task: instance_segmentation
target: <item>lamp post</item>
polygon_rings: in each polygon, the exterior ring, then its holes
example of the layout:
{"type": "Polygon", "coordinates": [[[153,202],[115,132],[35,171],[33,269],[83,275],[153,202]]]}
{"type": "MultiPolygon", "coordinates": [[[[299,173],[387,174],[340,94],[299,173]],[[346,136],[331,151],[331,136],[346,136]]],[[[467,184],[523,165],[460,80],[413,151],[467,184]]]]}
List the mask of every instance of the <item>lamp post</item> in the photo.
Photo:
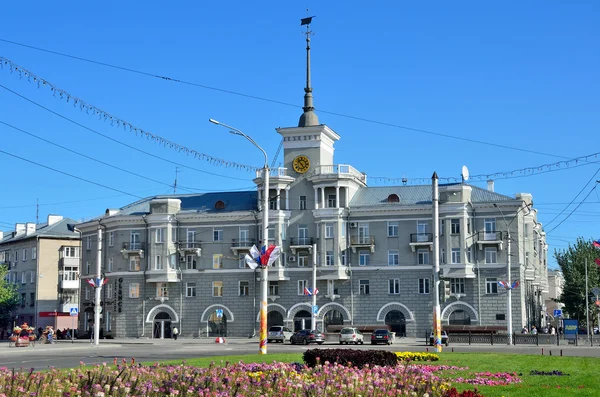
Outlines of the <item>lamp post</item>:
{"type": "MultiPolygon", "coordinates": [[[[240,130],[213,119],[208,119],[211,123],[222,126],[229,129],[232,134],[241,136],[245,138],[263,153],[264,157],[263,176],[263,243],[267,247],[268,237],[268,220],[269,192],[269,175],[268,156],[264,149],[257,144],[252,138],[244,133],[240,130]]],[[[259,332],[260,336],[259,354],[267,354],[267,300],[268,278],[268,269],[266,265],[261,265],[260,288],[261,288],[260,303],[260,328],[259,332]]]]}

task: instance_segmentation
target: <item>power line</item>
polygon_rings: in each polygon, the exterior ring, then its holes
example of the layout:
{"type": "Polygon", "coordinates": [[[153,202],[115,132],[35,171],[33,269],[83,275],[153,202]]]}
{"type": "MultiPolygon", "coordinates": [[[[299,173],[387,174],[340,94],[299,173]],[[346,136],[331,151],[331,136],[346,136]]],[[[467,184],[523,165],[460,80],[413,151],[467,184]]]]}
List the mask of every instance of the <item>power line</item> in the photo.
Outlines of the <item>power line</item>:
{"type": "MultiPolygon", "coordinates": [[[[183,84],[230,94],[258,100],[292,107],[297,108],[302,108],[298,105],[292,104],[284,102],[224,89],[209,86],[201,84],[146,72],[134,69],[128,68],[75,56],[23,44],[3,39],[0,39],[0,41],[22,46],[41,51],[82,61],[125,71],[172,82],[183,84]]],[[[565,157],[553,154],[505,145],[467,138],[416,128],[349,115],[317,108],[319,112],[349,119],[411,131],[452,139],[506,149],[535,154],[558,158],[565,158],[565,157]]],[[[9,65],[12,71],[13,67],[17,71],[38,77],[4,57],[0,57],[0,61],[4,60],[4,63],[9,65]]],[[[59,89],[58,92],[71,96],[64,91],[59,89]]],[[[111,117],[108,113],[101,111],[107,117],[111,117]]],[[[49,83],[42,79],[43,82],[49,83]]]]}
{"type": "MultiPolygon", "coordinates": [[[[568,215],[549,231],[547,231],[547,234],[549,234],[556,229],[563,223],[572,215],[597,187],[598,185],[598,181],[596,181],[596,184],[584,198],[568,215]]],[[[584,222],[582,221],[577,221],[580,222],[584,222]]],[[[598,221],[593,221],[596,222],[598,221]]]]}

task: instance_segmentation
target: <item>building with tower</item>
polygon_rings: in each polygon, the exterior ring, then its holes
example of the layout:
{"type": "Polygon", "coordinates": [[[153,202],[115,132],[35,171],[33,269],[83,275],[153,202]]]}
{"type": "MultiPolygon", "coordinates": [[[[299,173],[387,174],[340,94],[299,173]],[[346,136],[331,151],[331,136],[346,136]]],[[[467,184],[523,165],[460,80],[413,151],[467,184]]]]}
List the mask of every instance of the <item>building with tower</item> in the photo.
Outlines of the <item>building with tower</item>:
{"type": "MultiPolygon", "coordinates": [[[[107,283],[102,289],[102,330],[116,337],[168,338],[176,325],[182,337],[227,336],[250,336],[258,331],[258,273],[247,266],[244,257],[253,245],[261,246],[263,241],[280,246],[283,254],[269,270],[268,293],[268,324],[300,329],[311,326],[311,297],[304,295],[305,287],[312,287],[312,249],[317,249],[317,325],[322,331],[333,325],[387,325],[398,335],[421,336],[430,331],[433,323],[432,264],[432,185],[369,187],[367,175],[348,164],[336,164],[334,153],[339,134],[318,120],[313,104],[310,70],[310,34],[307,30],[307,72],[303,112],[297,126],[275,129],[283,141],[283,167],[270,169],[269,192],[265,192],[261,170],[256,172],[256,191],[151,196],[78,225],[82,233],[82,278],[94,278],[99,257],[107,283]],[[269,234],[262,237],[262,197],[269,196],[269,234]],[[103,247],[98,255],[99,236],[103,247]]],[[[442,280],[441,324],[489,325],[506,326],[507,301],[505,285],[512,286],[512,317],[516,332],[533,321],[527,306],[533,290],[547,291],[547,243],[530,194],[520,193],[513,197],[496,193],[491,180],[486,190],[466,183],[444,184],[439,186],[440,242],[440,264],[442,280]],[[506,280],[509,263],[513,278],[506,280]]],[[[87,330],[94,318],[92,286],[82,282],[80,330],[87,330]]]]}

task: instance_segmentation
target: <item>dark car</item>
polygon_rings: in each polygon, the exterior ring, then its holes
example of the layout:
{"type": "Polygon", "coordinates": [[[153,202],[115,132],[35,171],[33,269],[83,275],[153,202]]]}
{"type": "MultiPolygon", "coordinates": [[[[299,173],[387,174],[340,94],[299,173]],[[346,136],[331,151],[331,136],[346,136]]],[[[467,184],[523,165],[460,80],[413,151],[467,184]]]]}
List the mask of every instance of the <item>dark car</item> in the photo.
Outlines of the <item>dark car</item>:
{"type": "MultiPolygon", "coordinates": [[[[449,337],[446,331],[441,331],[441,343],[447,346],[449,345],[449,337]]],[[[434,346],[434,335],[432,331],[430,334],[429,340],[429,344],[432,346],[434,346]]]]}
{"type": "Polygon", "coordinates": [[[377,329],[372,332],[371,337],[371,344],[375,344],[384,343],[390,345],[393,343],[393,335],[389,330],[385,329],[377,329]]]}
{"type": "Polygon", "coordinates": [[[292,335],[290,339],[290,344],[302,344],[306,345],[310,343],[316,343],[320,345],[324,343],[325,339],[324,334],[316,330],[310,330],[304,329],[306,330],[301,330],[292,335]]]}

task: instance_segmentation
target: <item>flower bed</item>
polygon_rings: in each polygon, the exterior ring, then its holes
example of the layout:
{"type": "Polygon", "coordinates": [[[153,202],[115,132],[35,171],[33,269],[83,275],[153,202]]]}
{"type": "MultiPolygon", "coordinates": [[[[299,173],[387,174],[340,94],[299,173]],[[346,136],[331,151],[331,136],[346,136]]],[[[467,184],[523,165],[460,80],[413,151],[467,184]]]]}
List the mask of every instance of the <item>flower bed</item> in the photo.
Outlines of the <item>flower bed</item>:
{"type": "Polygon", "coordinates": [[[397,356],[399,361],[439,361],[439,357],[437,354],[429,353],[407,352],[395,352],[396,356],[397,356]]]}

